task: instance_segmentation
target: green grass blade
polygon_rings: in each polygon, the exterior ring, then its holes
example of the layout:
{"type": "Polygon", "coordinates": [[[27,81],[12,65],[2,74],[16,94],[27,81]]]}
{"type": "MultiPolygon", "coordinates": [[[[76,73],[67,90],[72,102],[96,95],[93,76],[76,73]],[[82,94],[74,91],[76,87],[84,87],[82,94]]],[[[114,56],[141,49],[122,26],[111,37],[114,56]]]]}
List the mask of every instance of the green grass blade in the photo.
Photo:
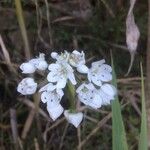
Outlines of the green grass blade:
{"type": "Polygon", "coordinates": [[[27,33],[24,20],[23,13],[22,9],[21,0],[15,0],[16,12],[18,20],[18,21],[20,28],[24,43],[25,47],[25,55],[27,59],[30,59],[30,51],[29,44],[28,40],[27,33]]]}
{"type": "Polygon", "coordinates": [[[143,72],[142,63],[140,63],[141,73],[141,97],[142,109],[141,124],[141,130],[139,142],[139,150],[147,150],[148,148],[147,133],[147,126],[146,113],[145,100],[145,96],[144,83],[143,72]]]}
{"type": "MultiPolygon", "coordinates": [[[[128,150],[128,147],[126,137],[124,125],[121,113],[121,109],[120,104],[118,98],[118,96],[116,96],[116,99],[112,101],[112,144],[113,150],[128,150]]],[[[112,59],[113,77],[112,84],[117,88],[116,76],[115,73],[114,69],[113,58],[112,59]]]]}

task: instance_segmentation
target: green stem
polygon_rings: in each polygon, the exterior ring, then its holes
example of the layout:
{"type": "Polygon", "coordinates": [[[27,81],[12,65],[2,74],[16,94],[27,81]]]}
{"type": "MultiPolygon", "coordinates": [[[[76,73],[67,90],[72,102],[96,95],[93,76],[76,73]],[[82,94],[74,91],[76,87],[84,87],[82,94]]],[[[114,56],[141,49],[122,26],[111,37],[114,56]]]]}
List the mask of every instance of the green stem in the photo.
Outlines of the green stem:
{"type": "Polygon", "coordinates": [[[75,86],[69,81],[68,80],[67,87],[68,99],[70,106],[70,110],[71,112],[75,112],[76,108],[75,97],[75,86]]]}

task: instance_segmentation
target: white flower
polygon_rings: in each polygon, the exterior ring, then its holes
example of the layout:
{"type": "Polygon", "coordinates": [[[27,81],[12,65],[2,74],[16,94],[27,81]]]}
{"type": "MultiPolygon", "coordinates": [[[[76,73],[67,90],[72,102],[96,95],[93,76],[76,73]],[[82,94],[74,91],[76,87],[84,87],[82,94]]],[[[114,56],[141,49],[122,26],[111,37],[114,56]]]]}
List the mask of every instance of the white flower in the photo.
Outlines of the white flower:
{"type": "Polygon", "coordinates": [[[83,113],[80,112],[76,113],[72,113],[68,111],[70,110],[66,110],[65,112],[64,110],[64,115],[69,123],[73,124],[76,128],[78,127],[81,122],[83,118],[83,113]]]}
{"type": "Polygon", "coordinates": [[[88,68],[85,64],[85,55],[83,51],[81,53],[76,50],[74,50],[70,55],[69,59],[69,63],[74,67],[76,67],[78,72],[83,73],[88,73],[88,68]]]}
{"type": "Polygon", "coordinates": [[[71,53],[68,53],[65,49],[64,53],[61,53],[60,55],[56,52],[52,52],[51,55],[52,58],[57,60],[57,62],[68,62],[68,61],[70,54],[71,53]]]}
{"type": "Polygon", "coordinates": [[[41,95],[41,100],[43,103],[47,103],[45,102],[49,103],[49,108],[51,106],[52,107],[59,104],[64,94],[65,93],[61,90],[63,89],[52,89],[51,87],[51,89],[46,85],[47,86],[47,90],[45,90],[43,89],[46,87],[41,88],[40,92],[42,92],[44,90],[44,91],[41,95]]]}
{"type": "Polygon", "coordinates": [[[83,51],[81,53],[76,50],[74,50],[70,55],[69,59],[69,63],[74,67],[78,67],[80,65],[84,65],[85,63],[85,55],[83,51]]]}
{"type": "Polygon", "coordinates": [[[30,78],[25,78],[18,84],[17,91],[23,95],[27,95],[34,94],[36,91],[37,87],[37,83],[34,82],[34,79],[30,78]]]}
{"type": "Polygon", "coordinates": [[[102,82],[107,82],[112,80],[112,73],[111,75],[112,70],[111,66],[110,66],[106,64],[104,64],[105,62],[105,60],[100,60],[102,61],[99,61],[92,63],[92,67],[89,69],[88,74],[88,79],[91,83],[91,80],[95,85],[100,86],[102,85],[102,82]]]}
{"type": "Polygon", "coordinates": [[[28,62],[32,64],[36,67],[34,68],[37,68],[38,70],[42,70],[42,71],[47,69],[48,65],[46,61],[45,60],[45,54],[41,53],[40,53],[38,58],[32,59],[28,62]]]}
{"type": "Polygon", "coordinates": [[[102,100],[97,90],[93,85],[92,83],[86,84],[85,83],[81,84],[77,89],[76,92],[78,93],[78,97],[80,101],[86,105],[87,105],[95,109],[100,108],[102,103],[102,100]]]}
{"type": "Polygon", "coordinates": [[[102,105],[106,105],[111,103],[110,102],[112,99],[113,101],[117,92],[116,88],[112,85],[110,84],[106,84],[108,83],[104,84],[103,84],[99,90],[99,93],[102,99],[102,105]]]}
{"type": "Polygon", "coordinates": [[[34,73],[36,69],[34,65],[32,63],[26,62],[28,63],[22,63],[20,66],[21,71],[22,69],[22,73],[27,74],[34,73]]]}
{"type": "Polygon", "coordinates": [[[53,83],[49,83],[43,87],[38,91],[40,92],[44,92],[41,95],[41,100],[42,102],[47,104],[47,110],[49,113],[50,117],[54,120],[55,120],[62,114],[64,109],[63,108],[60,104],[60,102],[64,94],[65,93],[61,90],[63,89],[56,89],[56,85],[51,84],[53,83]]]}
{"type": "Polygon", "coordinates": [[[22,71],[22,73],[29,74],[29,73],[33,73],[37,70],[35,69],[44,70],[48,67],[47,61],[46,63],[45,58],[44,56],[46,55],[42,53],[40,53],[39,57],[34,59],[32,59],[28,62],[21,64],[20,68],[22,71]]]}
{"type": "Polygon", "coordinates": [[[51,105],[48,101],[47,106],[47,110],[50,116],[54,121],[63,113],[64,109],[60,104],[57,105],[53,107],[51,107],[51,105]]]}
{"type": "Polygon", "coordinates": [[[76,83],[75,77],[73,71],[72,67],[67,63],[66,62],[62,62],[60,63],[50,64],[48,68],[50,71],[48,75],[47,76],[47,80],[50,82],[57,82],[56,87],[60,89],[60,88],[64,88],[66,86],[67,80],[68,78],[74,86],[76,83]]]}

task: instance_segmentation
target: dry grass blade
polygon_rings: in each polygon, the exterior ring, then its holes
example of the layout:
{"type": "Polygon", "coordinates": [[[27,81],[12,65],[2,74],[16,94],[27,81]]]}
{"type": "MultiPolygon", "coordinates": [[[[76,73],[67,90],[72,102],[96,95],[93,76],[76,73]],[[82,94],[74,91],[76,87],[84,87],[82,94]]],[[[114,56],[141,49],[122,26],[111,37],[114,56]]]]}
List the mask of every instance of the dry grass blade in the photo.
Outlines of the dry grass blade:
{"type": "Polygon", "coordinates": [[[36,13],[37,27],[38,29],[37,30],[38,38],[36,40],[35,49],[37,49],[37,45],[38,39],[43,43],[45,47],[49,48],[52,46],[48,45],[50,44],[46,42],[41,35],[42,25],[42,16],[43,18],[42,13],[42,9],[41,11],[40,7],[38,3],[38,0],[34,0],[36,8],[36,13]]]}
{"type": "Polygon", "coordinates": [[[64,17],[60,17],[52,21],[52,23],[56,23],[64,21],[72,20],[76,18],[75,17],[69,16],[62,16],[64,17]]]}
{"type": "Polygon", "coordinates": [[[61,150],[63,145],[63,140],[64,142],[65,137],[69,124],[70,123],[67,123],[64,129],[63,136],[62,134],[61,141],[59,146],[59,150],[61,150]]]}
{"type": "Polygon", "coordinates": [[[56,121],[58,122],[55,123],[51,126],[50,127],[46,127],[46,128],[43,134],[43,138],[46,143],[47,139],[47,133],[58,126],[59,125],[63,122],[65,121],[65,117],[62,118],[56,121]]]}
{"type": "Polygon", "coordinates": [[[15,68],[14,70],[14,66],[12,66],[10,56],[8,51],[4,43],[1,35],[0,36],[0,45],[2,49],[4,56],[4,58],[6,62],[6,65],[7,63],[10,69],[10,71],[15,72],[13,73],[17,74],[15,68]]]}
{"type": "MultiPolygon", "coordinates": [[[[23,103],[29,107],[33,109],[35,109],[35,107],[34,103],[27,99],[18,99],[19,101],[23,103]]],[[[38,112],[48,121],[52,121],[48,115],[41,109],[39,107],[39,111],[38,112]]]]}
{"type": "Polygon", "coordinates": [[[105,6],[109,13],[112,18],[115,18],[115,15],[110,7],[106,2],[105,0],[101,0],[102,2],[105,6]]]}
{"type": "Polygon", "coordinates": [[[80,125],[77,129],[77,134],[78,140],[78,150],[81,150],[81,147],[79,145],[81,145],[81,130],[80,125]]]}
{"type": "Polygon", "coordinates": [[[4,55],[5,61],[9,64],[11,64],[10,56],[6,48],[1,35],[0,36],[0,45],[2,49],[4,55]]]}
{"type": "Polygon", "coordinates": [[[32,108],[25,123],[22,133],[21,137],[23,138],[21,139],[25,139],[27,135],[27,134],[29,131],[33,121],[35,114],[35,110],[33,109],[32,108]]]}
{"type": "Polygon", "coordinates": [[[30,59],[30,54],[31,56],[30,51],[30,49],[28,40],[27,33],[24,20],[22,7],[21,2],[21,0],[15,0],[16,11],[18,19],[19,24],[21,31],[21,32],[23,39],[25,47],[25,55],[27,59],[30,59]]]}
{"type": "Polygon", "coordinates": [[[48,30],[50,41],[50,45],[52,49],[53,45],[53,39],[52,41],[53,37],[52,39],[52,33],[50,21],[50,12],[49,7],[48,0],[45,0],[46,8],[47,22],[48,26],[48,30]]]}
{"type": "Polygon", "coordinates": [[[35,150],[40,150],[38,140],[37,142],[37,138],[34,139],[35,150]]]}
{"type": "Polygon", "coordinates": [[[92,136],[96,134],[99,129],[111,118],[112,114],[110,112],[108,115],[104,117],[101,121],[99,121],[97,125],[91,132],[81,143],[78,147],[77,149],[81,149],[92,136]]]}
{"type": "Polygon", "coordinates": [[[18,147],[18,133],[17,124],[16,111],[15,109],[11,108],[10,111],[10,117],[11,121],[10,119],[11,125],[12,134],[15,146],[16,150],[18,147]]]}

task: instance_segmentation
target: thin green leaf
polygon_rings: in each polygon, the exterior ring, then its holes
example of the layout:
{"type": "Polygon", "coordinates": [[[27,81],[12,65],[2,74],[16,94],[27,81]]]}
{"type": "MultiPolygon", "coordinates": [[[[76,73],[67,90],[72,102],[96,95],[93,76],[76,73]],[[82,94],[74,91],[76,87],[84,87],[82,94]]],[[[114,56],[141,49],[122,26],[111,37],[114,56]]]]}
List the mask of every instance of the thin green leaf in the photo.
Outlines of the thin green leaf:
{"type": "Polygon", "coordinates": [[[141,95],[142,109],[141,124],[141,130],[139,142],[139,150],[147,150],[148,148],[147,133],[147,124],[146,115],[145,100],[145,96],[144,83],[143,72],[142,63],[140,63],[141,73],[141,95]]]}
{"type": "MultiPolygon", "coordinates": [[[[115,100],[112,101],[112,142],[113,150],[128,150],[128,147],[126,137],[124,125],[121,113],[121,109],[120,104],[118,98],[118,96],[116,96],[115,100]]],[[[114,69],[113,59],[112,57],[112,61],[111,64],[112,62],[113,73],[112,71],[113,77],[112,83],[117,89],[116,77],[114,69]]]]}

